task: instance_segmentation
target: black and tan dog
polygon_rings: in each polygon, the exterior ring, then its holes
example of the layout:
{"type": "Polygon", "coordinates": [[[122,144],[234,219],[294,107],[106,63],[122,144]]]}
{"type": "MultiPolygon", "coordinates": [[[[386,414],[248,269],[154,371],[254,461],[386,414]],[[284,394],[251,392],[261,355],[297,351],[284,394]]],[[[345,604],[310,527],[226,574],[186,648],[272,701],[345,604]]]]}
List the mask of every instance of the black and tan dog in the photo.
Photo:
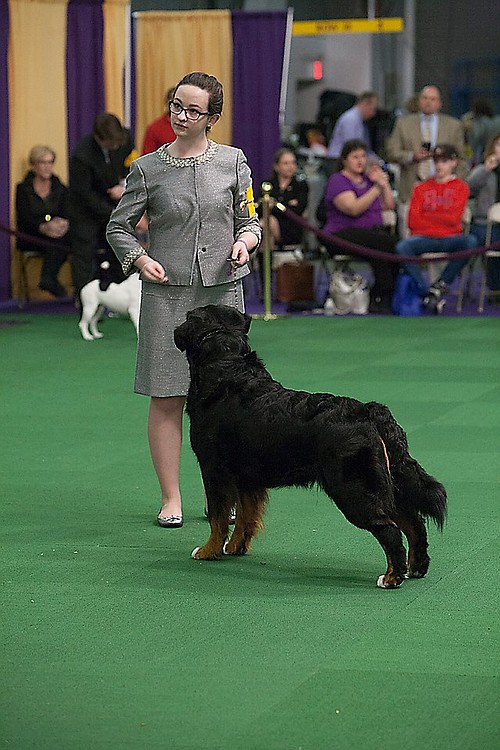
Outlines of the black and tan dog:
{"type": "Polygon", "coordinates": [[[431,518],[442,529],[446,513],[446,492],[442,485],[426,473],[408,451],[406,435],[385,406],[374,402],[364,404],[354,399],[322,393],[315,394],[287,389],[273,379],[247,341],[251,318],[230,307],[209,305],[189,312],[186,321],[175,330],[175,345],[187,355],[191,377],[186,406],[190,419],[191,444],[199,462],[207,495],[211,533],[205,545],[194,550],[193,557],[200,560],[215,560],[223,554],[242,555],[248,551],[252,537],[261,529],[269,488],[295,485],[309,487],[317,483],[336,504],[350,522],[371,532],[383,548],[387,558],[387,571],[376,580],[381,588],[397,588],[406,577],[424,577],[429,567],[425,518],[431,518]],[[234,504],[237,508],[237,522],[231,538],[227,543],[229,511],[234,504]],[[409,548],[407,559],[401,532],[407,537],[409,548]]]}

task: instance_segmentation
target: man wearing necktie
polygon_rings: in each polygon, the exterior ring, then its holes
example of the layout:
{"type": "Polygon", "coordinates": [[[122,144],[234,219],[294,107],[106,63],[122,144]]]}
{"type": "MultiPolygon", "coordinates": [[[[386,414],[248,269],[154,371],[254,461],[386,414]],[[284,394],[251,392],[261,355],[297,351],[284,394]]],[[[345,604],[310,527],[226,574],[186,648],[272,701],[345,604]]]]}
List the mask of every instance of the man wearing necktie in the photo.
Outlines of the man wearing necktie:
{"type": "Polygon", "coordinates": [[[464,135],[462,125],[459,120],[440,113],[442,105],[441,92],[436,85],[427,85],[420,92],[418,101],[419,109],[417,113],[399,117],[387,142],[387,161],[400,165],[400,175],[398,189],[398,198],[399,230],[402,237],[408,236],[407,221],[408,202],[414,185],[434,175],[434,166],[432,160],[432,150],[439,143],[446,143],[452,145],[459,157],[457,172],[458,177],[464,177],[466,173],[466,165],[463,157],[464,151],[464,135]]]}

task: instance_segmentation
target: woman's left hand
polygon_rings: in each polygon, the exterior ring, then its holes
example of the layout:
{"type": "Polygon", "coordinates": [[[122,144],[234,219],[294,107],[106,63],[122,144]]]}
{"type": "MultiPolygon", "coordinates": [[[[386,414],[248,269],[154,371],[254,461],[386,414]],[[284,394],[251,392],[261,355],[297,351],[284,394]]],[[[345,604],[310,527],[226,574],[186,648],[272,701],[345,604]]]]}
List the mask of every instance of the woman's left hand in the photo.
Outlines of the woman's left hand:
{"type": "Polygon", "coordinates": [[[246,244],[241,240],[237,240],[233,244],[230,258],[227,259],[231,262],[232,270],[241,267],[247,264],[249,260],[249,253],[247,249],[246,244]]]}
{"type": "Polygon", "coordinates": [[[382,188],[389,186],[389,177],[387,173],[378,165],[373,165],[367,174],[370,180],[375,184],[382,188]]]}

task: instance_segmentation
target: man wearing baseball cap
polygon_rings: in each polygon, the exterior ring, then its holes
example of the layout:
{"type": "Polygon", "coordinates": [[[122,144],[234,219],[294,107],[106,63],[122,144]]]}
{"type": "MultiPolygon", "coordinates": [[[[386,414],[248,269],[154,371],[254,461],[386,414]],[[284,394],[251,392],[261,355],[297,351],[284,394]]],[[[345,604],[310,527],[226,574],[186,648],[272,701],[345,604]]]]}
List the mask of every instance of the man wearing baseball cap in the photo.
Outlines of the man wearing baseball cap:
{"type": "MultiPolygon", "coordinates": [[[[416,185],[411,195],[408,220],[411,236],[397,243],[395,250],[398,255],[420,255],[424,253],[448,254],[477,247],[478,243],[475,235],[464,235],[462,229],[462,218],[469,195],[468,183],[456,177],[455,172],[458,161],[457,149],[451,144],[437,144],[432,153],[435,170],[434,176],[416,185]]],[[[424,307],[430,313],[442,313],[445,303],[444,295],[447,289],[467,262],[467,258],[448,261],[437,281],[429,286],[418,264],[412,263],[403,264],[405,271],[411,275],[418,285],[424,307]]]]}

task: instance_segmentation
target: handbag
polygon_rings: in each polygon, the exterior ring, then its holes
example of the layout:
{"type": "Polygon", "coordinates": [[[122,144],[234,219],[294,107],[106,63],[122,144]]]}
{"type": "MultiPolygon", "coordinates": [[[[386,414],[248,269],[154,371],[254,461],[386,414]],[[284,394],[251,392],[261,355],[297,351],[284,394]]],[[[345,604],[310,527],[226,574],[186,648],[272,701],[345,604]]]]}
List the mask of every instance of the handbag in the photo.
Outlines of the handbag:
{"type": "Polygon", "coordinates": [[[370,298],[368,285],[364,277],[359,274],[348,271],[334,271],[331,276],[328,297],[325,303],[325,313],[330,314],[344,315],[351,313],[359,315],[364,315],[368,313],[369,303],[370,298]]]}

